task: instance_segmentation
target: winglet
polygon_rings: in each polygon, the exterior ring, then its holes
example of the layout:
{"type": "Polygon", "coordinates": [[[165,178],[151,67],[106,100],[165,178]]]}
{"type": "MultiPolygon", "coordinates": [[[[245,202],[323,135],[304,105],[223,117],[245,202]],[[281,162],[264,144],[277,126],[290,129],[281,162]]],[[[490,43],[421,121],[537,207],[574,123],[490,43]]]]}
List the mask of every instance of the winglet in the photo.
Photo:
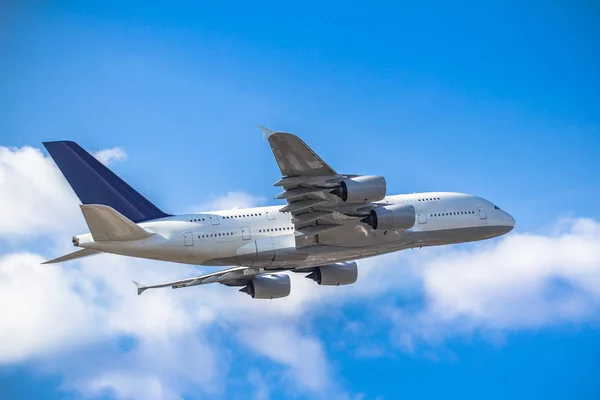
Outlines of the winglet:
{"type": "Polygon", "coordinates": [[[137,294],[140,295],[147,289],[149,288],[147,287],[146,287],[135,281],[132,282],[137,286],[137,294]]]}
{"type": "Polygon", "coordinates": [[[261,130],[263,133],[263,137],[265,140],[269,138],[269,136],[270,136],[276,132],[272,130],[263,126],[259,125],[258,126],[261,130]]]}

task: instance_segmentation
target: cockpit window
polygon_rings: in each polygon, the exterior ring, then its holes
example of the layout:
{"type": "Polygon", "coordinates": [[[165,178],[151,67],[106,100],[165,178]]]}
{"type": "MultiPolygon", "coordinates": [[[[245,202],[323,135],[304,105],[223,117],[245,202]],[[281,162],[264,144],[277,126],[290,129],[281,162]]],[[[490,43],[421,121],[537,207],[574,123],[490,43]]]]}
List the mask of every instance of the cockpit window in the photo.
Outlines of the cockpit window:
{"type": "Polygon", "coordinates": [[[499,210],[501,209],[497,206],[495,205],[494,205],[494,209],[499,210]]]}

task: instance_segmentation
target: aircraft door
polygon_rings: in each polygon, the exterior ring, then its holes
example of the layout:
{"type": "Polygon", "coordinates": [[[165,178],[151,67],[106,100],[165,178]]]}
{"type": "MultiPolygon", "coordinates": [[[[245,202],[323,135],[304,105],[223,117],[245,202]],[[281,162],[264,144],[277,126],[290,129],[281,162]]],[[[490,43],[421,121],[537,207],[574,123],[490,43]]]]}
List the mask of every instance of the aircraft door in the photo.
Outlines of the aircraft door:
{"type": "Polygon", "coordinates": [[[184,232],[184,244],[186,247],[193,246],[194,244],[193,236],[193,232],[184,232]]]}
{"type": "Polygon", "coordinates": [[[210,215],[210,217],[209,218],[212,225],[219,225],[219,220],[217,215],[210,215]]]}
{"type": "Polygon", "coordinates": [[[427,218],[426,213],[422,212],[421,212],[419,213],[418,214],[418,220],[419,224],[426,224],[427,222],[427,218]]]}
{"type": "Polygon", "coordinates": [[[267,219],[271,220],[275,220],[276,218],[276,212],[278,211],[267,211],[266,213],[267,219]]]}
{"type": "Polygon", "coordinates": [[[240,229],[242,229],[242,239],[245,240],[250,240],[251,238],[250,227],[248,226],[244,226],[240,229]]]}
{"type": "Polygon", "coordinates": [[[486,211],[484,207],[478,207],[478,210],[480,219],[487,219],[487,215],[486,211]]]}

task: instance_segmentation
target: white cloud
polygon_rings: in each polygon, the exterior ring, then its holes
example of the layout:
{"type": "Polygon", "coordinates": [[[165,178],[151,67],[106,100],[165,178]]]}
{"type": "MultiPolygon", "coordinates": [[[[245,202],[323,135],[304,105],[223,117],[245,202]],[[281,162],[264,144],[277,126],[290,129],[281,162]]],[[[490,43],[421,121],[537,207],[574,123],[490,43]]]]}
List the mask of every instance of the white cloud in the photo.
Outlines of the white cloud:
{"type": "Polygon", "coordinates": [[[569,230],[554,236],[524,234],[512,235],[501,241],[495,246],[468,252],[456,252],[432,261],[423,271],[423,282],[430,301],[428,311],[437,317],[446,320],[467,317],[489,327],[504,328],[536,327],[541,325],[585,318],[598,309],[600,297],[600,224],[591,220],[579,219],[573,221],[569,230]]]}
{"type": "Polygon", "coordinates": [[[96,314],[96,307],[83,299],[74,289],[78,284],[80,277],[61,268],[50,268],[39,264],[44,260],[38,255],[23,253],[15,253],[0,258],[0,281],[2,285],[0,298],[0,364],[15,362],[57,351],[66,346],[76,346],[83,341],[88,340],[98,333],[86,329],[101,328],[103,324],[96,314]],[[76,323],[79,329],[73,329],[76,323]]]}
{"type": "Polygon", "coordinates": [[[29,147],[24,147],[19,149],[0,147],[0,211],[0,238],[10,241],[34,236],[45,235],[49,233],[63,232],[62,227],[72,227],[82,220],[80,216],[73,213],[73,209],[77,210],[78,201],[51,159],[43,156],[40,150],[29,147]]]}
{"type": "Polygon", "coordinates": [[[565,323],[597,322],[600,309],[600,223],[589,219],[576,219],[569,222],[561,221],[562,230],[548,234],[513,234],[494,242],[475,246],[469,251],[453,249],[447,249],[421,260],[419,268],[413,264],[413,270],[420,280],[426,301],[425,306],[416,312],[399,309],[388,308],[384,311],[395,320],[396,330],[394,335],[401,346],[411,350],[421,341],[436,343],[450,336],[480,333],[494,339],[496,334],[525,329],[537,329],[565,323]]]}
{"type": "Polygon", "coordinates": [[[105,165],[109,165],[118,162],[125,161],[129,158],[126,152],[120,148],[116,147],[118,148],[105,149],[98,151],[94,155],[99,161],[105,165]]]}
{"type": "Polygon", "coordinates": [[[244,192],[236,191],[232,191],[222,195],[211,194],[206,202],[203,203],[192,208],[193,212],[203,212],[217,210],[226,210],[236,208],[244,208],[260,206],[266,200],[261,196],[257,196],[244,192]]]}

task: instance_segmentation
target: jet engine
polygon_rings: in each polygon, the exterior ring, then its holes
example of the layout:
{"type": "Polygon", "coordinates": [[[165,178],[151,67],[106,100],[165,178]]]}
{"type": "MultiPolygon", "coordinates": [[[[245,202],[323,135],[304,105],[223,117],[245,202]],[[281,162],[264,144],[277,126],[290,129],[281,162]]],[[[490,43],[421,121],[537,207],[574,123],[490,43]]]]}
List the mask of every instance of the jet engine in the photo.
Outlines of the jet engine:
{"type": "Polygon", "coordinates": [[[329,264],[317,267],[314,268],[311,273],[306,276],[306,278],[314,280],[320,285],[345,285],[355,283],[357,280],[358,274],[358,270],[356,262],[341,262],[339,263],[329,264]]]}
{"type": "Polygon", "coordinates": [[[339,186],[329,192],[339,197],[345,202],[356,203],[362,203],[378,201],[383,199],[386,194],[386,182],[384,177],[378,176],[357,176],[359,177],[349,178],[342,181],[339,186]]]}
{"type": "Polygon", "coordinates": [[[383,206],[370,211],[370,214],[360,221],[369,225],[376,230],[403,230],[412,228],[415,223],[415,215],[416,215],[414,207],[410,205],[401,205],[397,204],[395,205],[383,206]]]}
{"type": "Polygon", "coordinates": [[[263,299],[269,299],[287,297],[290,293],[291,289],[291,285],[289,276],[284,274],[264,274],[254,278],[244,287],[239,291],[249,294],[252,298],[263,299]]]}

